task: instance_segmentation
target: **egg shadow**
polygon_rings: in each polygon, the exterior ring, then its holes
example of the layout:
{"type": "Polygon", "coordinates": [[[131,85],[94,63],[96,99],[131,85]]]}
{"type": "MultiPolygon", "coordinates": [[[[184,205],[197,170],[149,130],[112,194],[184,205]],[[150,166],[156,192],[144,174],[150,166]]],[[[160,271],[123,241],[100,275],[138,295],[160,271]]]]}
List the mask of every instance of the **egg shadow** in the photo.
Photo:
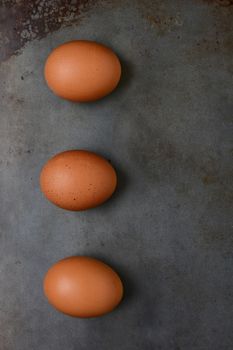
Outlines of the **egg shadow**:
{"type": "Polygon", "coordinates": [[[120,94],[126,89],[129,87],[133,79],[133,66],[131,62],[121,57],[120,59],[121,65],[121,69],[122,69],[121,73],[121,77],[118,85],[115,91],[115,95],[120,94]]]}
{"type": "Polygon", "coordinates": [[[129,89],[130,86],[133,80],[134,72],[133,66],[131,62],[119,56],[118,56],[120,60],[121,66],[121,77],[119,82],[115,89],[108,95],[99,100],[93,102],[92,105],[100,105],[104,103],[114,101],[114,99],[120,100],[121,96],[126,93],[127,89],[129,89]]]}
{"type": "MultiPolygon", "coordinates": [[[[116,200],[123,194],[128,186],[129,182],[129,178],[127,174],[122,168],[119,164],[116,165],[117,181],[117,186],[114,194],[113,197],[116,200]]],[[[116,163],[115,161],[114,164],[116,163]]]]}

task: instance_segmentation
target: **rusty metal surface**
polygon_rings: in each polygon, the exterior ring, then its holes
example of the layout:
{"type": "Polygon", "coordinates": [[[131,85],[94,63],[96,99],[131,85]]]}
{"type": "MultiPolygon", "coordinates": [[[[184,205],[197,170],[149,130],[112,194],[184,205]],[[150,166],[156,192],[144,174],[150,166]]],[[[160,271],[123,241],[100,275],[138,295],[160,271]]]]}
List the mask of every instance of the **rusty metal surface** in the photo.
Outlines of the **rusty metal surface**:
{"type": "Polygon", "coordinates": [[[35,0],[31,1],[21,0],[3,0],[1,4],[0,11],[1,32],[0,41],[1,46],[0,61],[4,60],[8,58],[13,54],[17,52],[29,41],[42,38],[51,32],[57,30],[61,27],[67,26],[80,20],[82,14],[84,14],[88,9],[90,5],[96,3],[92,0],[58,0],[60,1],[52,0],[48,1],[44,0],[35,0]]]}
{"type": "Polygon", "coordinates": [[[0,6],[0,92],[1,96],[0,127],[0,350],[56,349],[83,350],[233,350],[232,326],[233,288],[232,176],[233,172],[232,154],[233,146],[232,139],[233,11],[232,0],[205,0],[175,1],[147,0],[124,1],[108,0],[49,1],[3,0],[0,6]],[[125,300],[115,312],[99,319],[83,320],[70,318],[57,312],[48,305],[43,295],[42,286],[43,277],[50,265],[61,258],[76,254],[83,254],[99,257],[114,267],[122,276],[125,286],[125,300]],[[123,78],[118,90],[102,101],[90,104],[75,104],[60,100],[47,89],[43,77],[43,66],[48,53],[60,43],[77,38],[96,40],[112,47],[120,56],[123,67],[123,78]],[[113,199],[101,207],[82,213],[72,213],[56,208],[41,196],[38,181],[40,170],[45,161],[55,153],[72,148],[85,148],[98,152],[111,160],[118,172],[119,182],[118,190],[113,199]]]}

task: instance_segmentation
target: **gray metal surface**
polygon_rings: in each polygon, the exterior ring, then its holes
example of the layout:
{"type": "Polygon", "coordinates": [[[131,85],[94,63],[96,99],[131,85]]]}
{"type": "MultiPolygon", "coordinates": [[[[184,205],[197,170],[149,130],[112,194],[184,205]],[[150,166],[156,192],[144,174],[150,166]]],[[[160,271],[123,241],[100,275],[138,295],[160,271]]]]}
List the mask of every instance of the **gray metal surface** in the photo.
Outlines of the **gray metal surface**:
{"type": "Polygon", "coordinates": [[[26,11],[26,1],[4,1],[1,5],[0,39],[1,43],[0,86],[1,99],[0,120],[0,350],[10,350],[233,350],[232,313],[233,307],[232,252],[233,244],[231,212],[232,196],[232,113],[233,33],[233,8],[230,1],[164,1],[140,0],[89,2],[76,2],[37,1],[26,11]],[[71,318],[55,311],[44,298],[42,288],[43,277],[50,265],[61,258],[76,254],[83,254],[101,258],[115,268],[122,277],[125,285],[125,298],[121,306],[112,313],[100,318],[85,320],[71,318]],[[75,104],[59,99],[48,90],[43,79],[43,65],[51,49],[68,40],[81,38],[95,40],[107,44],[117,52],[123,63],[123,77],[119,88],[110,96],[96,103],[86,104],[75,104]],[[60,151],[79,148],[93,150],[110,159],[117,170],[119,178],[118,191],[108,203],[95,209],[77,213],[61,210],[45,200],[40,192],[38,179],[41,168],[48,158],[60,151]],[[48,8],[57,3],[61,8],[61,14],[48,8]]]}

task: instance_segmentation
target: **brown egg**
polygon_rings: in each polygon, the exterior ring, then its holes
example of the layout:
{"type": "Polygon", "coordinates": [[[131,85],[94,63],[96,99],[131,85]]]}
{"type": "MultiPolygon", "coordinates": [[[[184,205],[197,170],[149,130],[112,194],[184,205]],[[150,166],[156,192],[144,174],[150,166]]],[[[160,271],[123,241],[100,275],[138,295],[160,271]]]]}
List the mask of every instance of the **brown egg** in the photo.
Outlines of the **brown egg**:
{"type": "Polygon", "coordinates": [[[101,44],[90,41],[77,40],[77,41],[68,42],[54,49],[47,59],[45,66],[45,78],[50,89],[57,95],[65,99],[80,102],[95,101],[111,93],[117,87],[121,74],[121,66],[118,58],[112,50],[101,44]]]}
{"type": "Polygon", "coordinates": [[[76,211],[83,210],[95,207],[103,203],[112,195],[115,190],[117,182],[116,172],[109,162],[97,154],[88,151],[80,150],[70,150],[58,154],[49,160],[42,169],[40,177],[40,182],[41,190],[47,198],[49,200],[56,205],[64,209],[76,211]]]}
{"type": "Polygon", "coordinates": [[[121,301],[123,294],[123,286],[119,277],[115,271],[107,265],[100,261],[89,257],[82,257],[70,257],[58,262],[50,268],[45,277],[44,282],[44,292],[50,303],[58,310],[71,316],[86,318],[100,316],[113,310],[121,301]]]}

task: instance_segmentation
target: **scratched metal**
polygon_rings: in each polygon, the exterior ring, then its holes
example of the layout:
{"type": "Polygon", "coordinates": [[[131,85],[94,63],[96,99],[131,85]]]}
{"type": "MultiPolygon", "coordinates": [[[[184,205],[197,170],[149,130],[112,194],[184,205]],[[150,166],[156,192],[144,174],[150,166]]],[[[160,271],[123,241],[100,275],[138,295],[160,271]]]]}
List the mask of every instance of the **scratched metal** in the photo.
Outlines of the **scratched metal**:
{"type": "Polygon", "coordinates": [[[0,123],[0,350],[187,350],[233,350],[233,294],[232,176],[233,172],[232,154],[233,150],[232,138],[233,12],[232,1],[170,0],[49,1],[3,0],[0,7],[0,92],[1,96],[0,123]],[[43,275],[56,260],[75,254],[82,254],[99,257],[114,267],[122,277],[125,287],[125,298],[121,306],[112,313],[101,318],[85,320],[70,318],[55,311],[44,298],[42,288],[43,275]],[[80,38],[96,40],[110,46],[118,53],[123,65],[123,75],[120,87],[110,96],[93,104],[75,104],[59,99],[48,90],[43,78],[43,66],[48,53],[61,42],[80,38]],[[76,148],[93,150],[107,157],[117,169],[119,181],[117,193],[103,206],[86,212],[74,213],[59,209],[44,199],[39,190],[38,179],[41,167],[48,158],[60,151],[76,148]]]}

